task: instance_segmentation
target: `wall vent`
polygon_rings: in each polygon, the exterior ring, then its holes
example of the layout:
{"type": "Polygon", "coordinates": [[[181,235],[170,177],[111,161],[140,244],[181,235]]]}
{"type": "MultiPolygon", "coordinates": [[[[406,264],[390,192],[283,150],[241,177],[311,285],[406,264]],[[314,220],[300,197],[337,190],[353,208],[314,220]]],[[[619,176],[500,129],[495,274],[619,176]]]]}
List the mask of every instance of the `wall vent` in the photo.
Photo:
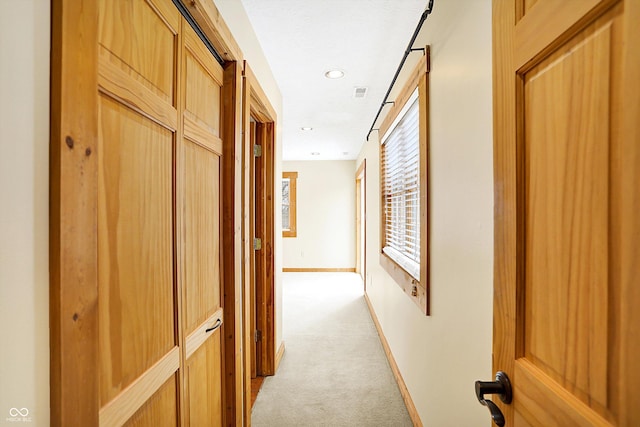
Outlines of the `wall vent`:
{"type": "Polygon", "coordinates": [[[364,98],[366,97],[367,89],[368,91],[367,87],[355,87],[353,97],[356,98],[364,98]]]}

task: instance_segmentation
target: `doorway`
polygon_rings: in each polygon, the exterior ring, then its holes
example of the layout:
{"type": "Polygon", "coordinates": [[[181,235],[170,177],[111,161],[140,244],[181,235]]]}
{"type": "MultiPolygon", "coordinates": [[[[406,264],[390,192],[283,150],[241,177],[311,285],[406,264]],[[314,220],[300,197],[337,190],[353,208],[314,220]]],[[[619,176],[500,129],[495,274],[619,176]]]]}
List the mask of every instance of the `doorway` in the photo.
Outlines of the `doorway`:
{"type": "Polygon", "coordinates": [[[244,258],[244,330],[245,356],[245,390],[244,397],[245,419],[250,420],[251,408],[264,377],[273,375],[276,369],[274,304],[275,296],[274,263],[274,208],[275,126],[275,112],[269,103],[250,68],[245,61],[244,72],[243,108],[244,112],[243,126],[246,147],[243,159],[243,178],[247,184],[242,187],[249,190],[243,195],[245,211],[243,216],[244,258]]]}
{"type": "Polygon", "coordinates": [[[356,271],[362,278],[365,290],[366,292],[366,158],[358,168],[356,174],[356,271]]]}

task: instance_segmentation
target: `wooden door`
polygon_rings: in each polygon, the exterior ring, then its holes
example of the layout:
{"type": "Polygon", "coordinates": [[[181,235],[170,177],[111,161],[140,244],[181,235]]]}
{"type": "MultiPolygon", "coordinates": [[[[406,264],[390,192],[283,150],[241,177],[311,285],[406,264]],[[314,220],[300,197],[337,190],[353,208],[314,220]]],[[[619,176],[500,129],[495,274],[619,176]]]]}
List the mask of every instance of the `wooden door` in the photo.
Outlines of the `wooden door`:
{"type": "Polygon", "coordinates": [[[512,405],[499,404],[506,417],[506,426],[640,426],[640,309],[640,189],[640,2],[633,0],[493,0],[495,172],[495,244],[494,371],[506,371],[514,387],[512,405]]]}
{"type": "Polygon", "coordinates": [[[221,326],[223,315],[221,300],[220,220],[221,196],[220,166],[222,147],[220,124],[222,69],[170,1],[102,0],[99,5],[98,83],[100,92],[98,111],[98,248],[100,425],[222,426],[222,364],[221,326]]]}
{"type": "Polygon", "coordinates": [[[176,72],[180,15],[170,2],[115,1],[103,0],[99,2],[98,55],[98,221],[99,377],[100,425],[151,425],[174,426],[180,424],[180,365],[181,355],[176,288],[175,216],[173,191],[175,146],[178,130],[176,72]]]}
{"type": "MultiPolygon", "coordinates": [[[[262,320],[265,302],[262,290],[264,286],[264,280],[266,267],[265,262],[265,252],[262,248],[262,242],[258,250],[254,245],[253,256],[253,280],[252,284],[253,302],[252,310],[253,322],[252,326],[254,335],[252,353],[255,357],[256,376],[261,376],[265,375],[263,363],[264,354],[264,349],[260,342],[262,333],[261,327],[263,324],[262,320]]],[[[251,124],[252,139],[259,148],[261,155],[254,155],[253,172],[253,198],[252,202],[253,224],[253,237],[263,242],[265,235],[266,220],[264,210],[265,188],[265,172],[262,149],[265,147],[262,143],[263,128],[261,124],[255,122],[251,124]]]]}
{"type": "MultiPolygon", "coordinates": [[[[258,288],[257,284],[258,276],[255,269],[256,262],[256,257],[254,247],[254,237],[256,237],[256,205],[256,194],[255,164],[258,163],[252,148],[251,153],[250,182],[249,181],[250,190],[250,212],[249,216],[250,220],[249,232],[250,236],[250,253],[247,258],[249,258],[250,290],[250,307],[249,312],[250,334],[250,361],[251,379],[255,379],[258,375],[259,348],[256,340],[258,328],[257,327],[258,310],[257,300],[258,288]]],[[[256,144],[256,123],[254,119],[250,117],[250,142],[249,146],[253,148],[256,144]]]]}
{"type": "Polygon", "coordinates": [[[188,426],[219,426],[223,424],[222,398],[223,362],[222,345],[223,313],[221,298],[223,294],[221,268],[221,173],[222,141],[220,135],[221,113],[221,88],[223,80],[223,70],[188,24],[183,20],[183,34],[184,46],[182,58],[184,103],[183,108],[183,139],[180,145],[181,160],[178,167],[179,172],[178,187],[181,191],[178,198],[182,213],[181,242],[183,248],[181,261],[183,286],[183,311],[185,343],[185,389],[188,426]]]}
{"type": "Polygon", "coordinates": [[[252,307],[252,314],[255,318],[255,331],[257,335],[255,341],[255,363],[257,376],[269,376],[275,374],[275,363],[274,290],[273,234],[274,226],[274,152],[273,147],[275,135],[273,123],[268,123],[256,121],[253,130],[256,144],[260,147],[261,154],[253,157],[253,184],[252,206],[253,230],[255,238],[260,239],[259,248],[253,251],[253,261],[252,268],[253,274],[252,291],[254,303],[252,307]]]}

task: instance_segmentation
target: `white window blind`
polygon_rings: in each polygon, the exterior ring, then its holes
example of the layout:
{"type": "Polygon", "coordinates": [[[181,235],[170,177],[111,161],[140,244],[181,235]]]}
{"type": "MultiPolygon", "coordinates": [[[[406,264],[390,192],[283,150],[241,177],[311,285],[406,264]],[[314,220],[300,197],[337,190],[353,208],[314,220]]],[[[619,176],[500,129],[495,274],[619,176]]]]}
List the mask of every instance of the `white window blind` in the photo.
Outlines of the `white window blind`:
{"type": "Polygon", "coordinates": [[[290,178],[283,178],[282,181],[282,227],[284,231],[290,230],[290,178]]]}
{"type": "Polygon", "coordinates": [[[420,196],[419,107],[417,90],[406,104],[385,136],[382,141],[381,159],[384,233],[383,251],[391,258],[416,279],[420,279],[420,196]]]}

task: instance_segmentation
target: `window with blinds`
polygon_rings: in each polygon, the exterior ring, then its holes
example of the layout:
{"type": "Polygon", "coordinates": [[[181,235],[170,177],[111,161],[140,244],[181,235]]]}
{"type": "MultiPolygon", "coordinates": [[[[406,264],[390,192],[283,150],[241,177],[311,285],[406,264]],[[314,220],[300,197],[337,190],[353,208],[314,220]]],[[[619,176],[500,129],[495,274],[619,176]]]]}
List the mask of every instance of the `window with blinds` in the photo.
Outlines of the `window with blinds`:
{"type": "Polygon", "coordinates": [[[283,172],[282,177],[282,219],[283,237],[297,237],[297,218],[296,220],[297,202],[296,198],[297,188],[297,172],[283,172]]]}
{"type": "Polygon", "coordinates": [[[288,178],[283,178],[282,181],[282,229],[286,231],[290,230],[290,184],[291,180],[288,178]]]}
{"type": "Polygon", "coordinates": [[[383,252],[417,280],[420,280],[420,169],[419,112],[418,91],[416,90],[407,102],[382,140],[381,159],[381,169],[383,208],[383,252]]]}

